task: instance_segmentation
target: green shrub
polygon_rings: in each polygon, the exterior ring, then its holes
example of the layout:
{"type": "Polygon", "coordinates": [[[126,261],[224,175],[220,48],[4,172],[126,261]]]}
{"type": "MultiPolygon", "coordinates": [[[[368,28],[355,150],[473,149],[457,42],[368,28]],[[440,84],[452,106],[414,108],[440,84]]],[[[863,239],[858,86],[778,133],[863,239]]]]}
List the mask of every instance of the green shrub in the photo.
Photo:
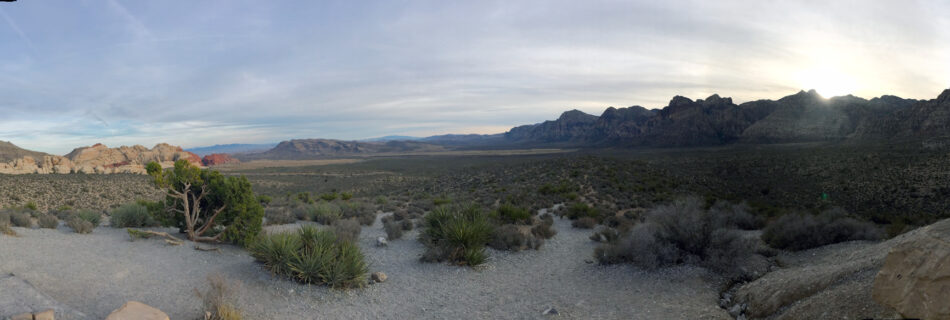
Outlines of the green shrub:
{"type": "Polygon", "coordinates": [[[544,241],[537,237],[534,233],[529,230],[522,231],[522,228],[528,228],[511,224],[508,224],[495,228],[489,246],[497,250],[518,251],[525,249],[538,249],[544,241]]]}
{"type": "Polygon", "coordinates": [[[600,218],[601,213],[597,209],[586,204],[581,202],[576,202],[567,207],[566,211],[565,216],[572,220],[575,220],[583,217],[587,217],[591,218],[596,219],[600,218]]]}
{"type": "Polygon", "coordinates": [[[376,219],[376,212],[372,207],[362,202],[355,201],[353,202],[346,202],[339,206],[340,207],[343,219],[357,218],[361,225],[372,225],[376,219]]]}
{"type": "Polygon", "coordinates": [[[340,199],[346,201],[350,200],[353,196],[353,194],[348,192],[344,192],[340,194],[340,199]]]}
{"type": "Polygon", "coordinates": [[[368,268],[363,255],[356,243],[339,239],[332,231],[321,231],[309,226],[300,229],[295,233],[283,233],[261,236],[248,248],[252,256],[272,272],[278,275],[285,276],[300,282],[310,284],[321,284],[336,288],[346,288],[361,287],[366,284],[368,268]]]}
{"type": "Polygon", "coordinates": [[[173,213],[165,210],[164,202],[143,200],[137,200],[135,204],[146,208],[149,215],[156,224],[166,227],[176,227],[176,220],[173,213]]]}
{"type": "Polygon", "coordinates": [[[334,222],[342,217],[342,209],[335,204],[327,202],[316,203],[312,208],[312,213],[313,221],[326,225],[330,225],[334,222]]]}
{"type": "Polygon", "coordinates": [[[802,214],[787,214],[768,224],[763,231],[762,238],[770,247],[795,251],[813,248],[835,243],[857,240],[881,240],[884,235],[883,231],[873,223],[861,221],[848,217],[844,211],[839,209],[833,209],[824,211],[818,215],[802,214]]]}
{"type": "Polygon", "coordinates": [[[445,196],[441,196],[443,197],[435,198],[431,201],[434,206],[441,206],[446,205],[452,203],[452,199],[449,198],[445,196]]]}
{"type": "Polygon", "coordinates": [[[296,199],[303,203],[310,204],[314,203],[314,201],[311,197],[311,194],[308,192],[301,192],[296,195],[296,199]]]}
{"type": "Polygon", "coordinates": [[[263,206],[267,206],[272,202],[273,198],[267,195],[258,195],[258,202],[263,206]]]}
{"type": "Polygon", "coordinates": [[[507,203],[502,205],[491,213],[491,217],[503,223],[530,224],[532,213],[527,209],[522,207],[518,207],[507,203]]]}
{"type": "Polygon", "coordinates": [[[35,201],[29,201],[24,207],[32,211],[36,211],[38,208],[38,207],[35,201]]]}
{"type": "Polygon", "coordinates": [[[102,215],[97,212],[89,210],[81,210],[77,213],[77,217],[90,223],[93,227],[97,227],[101,223],[102,215]]]}
{"type": "Polygon", "coordinates": [[[42,228],[55,229],[59,226],[59,220],[55,216],[51,214],[43,214],[39,216],[37,221],[39,226],[42,228]]]}
{"type": "Polygon", "coordinates": [[[134,228],[155,226],[157,223],[150,214],[147,207],[137,204],[126,204],[112,211],[110,216],[112,228],[134,228]]]}
{"type": "Polygon", "coordinates": [[[95,225],[87,220],[81,218],[77,216],[70,219],[66,224],[77,233],[82,234],[87,234],[92,232],[95,227],[95,225]]]}
{"type": "Polygon", "coordinates": [[[320,198],[327,202],[332,201],[338,198],[338,194],[334,192],[330,192],[332,193],[325,193],[320,196],[320,198]]]}
{"type": "Polygon", "coordinates": [[[382,195],[375,197],[374,202],[378,205],[385,205],[389,203],[389,199],[385,196],[382,195]]]}
{"type": "Polygon", "coordinates": [[[25,227],[27,228],[32,227],[32,219],[29,213],[20,211],[15,211],[10,213],[10,220],[14,226],[21,227],[25,227]]]}
{"type": "Polygon", "coordinates": [[[438,207],[424,217],[424,229],[420,237],[420,241],[427,246],[427,250],[423,257],[422,261],[446,261],[462,265],[475,266],[485,261],[484,247],[491,239],[493,227],[488,220],[488,215],[480,208],[476,206],[470,206],[463,208],[438,207]]]}

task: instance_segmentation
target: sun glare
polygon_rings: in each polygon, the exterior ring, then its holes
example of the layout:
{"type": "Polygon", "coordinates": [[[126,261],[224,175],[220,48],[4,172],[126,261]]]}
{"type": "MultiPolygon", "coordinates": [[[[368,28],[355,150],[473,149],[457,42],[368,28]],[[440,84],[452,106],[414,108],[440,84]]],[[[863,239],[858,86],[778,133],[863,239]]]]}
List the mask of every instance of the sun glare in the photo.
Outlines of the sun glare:
{"type": "Polygon", "coordinates": [[[846,95],[854,93],[857,86],[855,79],[849,75],[833,68],[815,68],[804,71],[801,74],[800,86],[805,89],[814,89],[823,97],[828,98],[846,95]]]}

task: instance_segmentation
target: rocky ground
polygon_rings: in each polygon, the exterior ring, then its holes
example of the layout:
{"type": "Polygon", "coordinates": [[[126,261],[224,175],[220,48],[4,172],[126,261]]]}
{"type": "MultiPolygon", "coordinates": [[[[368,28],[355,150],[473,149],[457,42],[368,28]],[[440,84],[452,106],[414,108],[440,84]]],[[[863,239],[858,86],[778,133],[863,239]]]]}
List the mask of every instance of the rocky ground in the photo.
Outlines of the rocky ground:
{"type": "Polygon", "coordinates": [[[62,226],[58,229],[33,229],[15,228],[20,237],[0,236],[0,274],[13,273],[60,302],[73,307],[94,319],[101,319],[130,299],[141,301],[165,311],[173,319],[190,319],[200,315],[200,304],[192,289],[204,287],[206,277],[217,273],[241,283],[238,293],[238,305],[245,309],[247,319],[398,318],[502,318],[515,319],[548,318],[541,313],[549,308],[555,308],[563,319],[728,319],[728,313],[718,307],[717,281],[702,268],[680,267],[648,273],[625,265],[603,266],[587,262],[595,244],[587,239],[590,230],[573,229],[567,220],[558,220],[555,225],[559,233],[539,250],[514,253],[491,251],[491,260],[486,267],[477,270],[440,264],[421,263],[417,260],[423,249],[412,232],[384,247],[374,247],[376,237],[385,235],[380,222],[363,229],[359,242],[373,271],[383,271],[389,276],[388,281],[362,289],[343,292],[316,286],[301,285],[269,275],[242,249],[226,246],[219,252],[196,251],[190,246],[169,246],[155,239],[131,242],[125,230],[99,227],[90,235],[78,235],[62,226]]]}

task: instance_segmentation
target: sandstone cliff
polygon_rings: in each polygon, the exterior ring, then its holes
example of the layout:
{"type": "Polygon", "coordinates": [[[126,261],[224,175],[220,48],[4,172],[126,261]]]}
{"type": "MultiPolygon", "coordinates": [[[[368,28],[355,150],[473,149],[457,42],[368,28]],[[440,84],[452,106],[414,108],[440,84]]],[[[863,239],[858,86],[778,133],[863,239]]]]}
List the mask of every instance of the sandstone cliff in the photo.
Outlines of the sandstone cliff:
{"type": "Polygon", "coordinates": [[[27,155],[4,162],[0,162],[0,173],[11,174],[87,173],[91,174],[126,173],[145,174],[144,164],[153,161],[158,162],[164,166],[170,166],[179,159],[185,159],[199,166],[202,164],[201,159],[192,153],[184,151],[179,147],[161,143],[151,149],[138,145],[130,147],[109,148],[101,144],[77,148],[65,156],[59,156],[40,154],[43,156],[27,155]]]}

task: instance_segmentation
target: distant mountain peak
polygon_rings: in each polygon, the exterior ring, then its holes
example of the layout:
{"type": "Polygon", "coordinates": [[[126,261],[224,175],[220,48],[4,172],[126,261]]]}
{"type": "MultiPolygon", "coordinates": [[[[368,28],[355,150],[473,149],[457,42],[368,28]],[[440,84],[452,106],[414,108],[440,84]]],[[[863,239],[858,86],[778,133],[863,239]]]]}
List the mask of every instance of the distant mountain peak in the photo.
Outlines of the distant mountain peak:
{"type": "Polygon", "coordinates": [[[939,103],[950,102],[950,89],[946,89],[938,96],[937,101],[939,103]]]}
{"type": "Polygon", "coordinates": [[[557,121],[581,122],[593,122],[597,120],[597,116],[592,115],[588,114],[576,109],[572,109],[574,110],[567,111],[561,114],[557,121]]]}

